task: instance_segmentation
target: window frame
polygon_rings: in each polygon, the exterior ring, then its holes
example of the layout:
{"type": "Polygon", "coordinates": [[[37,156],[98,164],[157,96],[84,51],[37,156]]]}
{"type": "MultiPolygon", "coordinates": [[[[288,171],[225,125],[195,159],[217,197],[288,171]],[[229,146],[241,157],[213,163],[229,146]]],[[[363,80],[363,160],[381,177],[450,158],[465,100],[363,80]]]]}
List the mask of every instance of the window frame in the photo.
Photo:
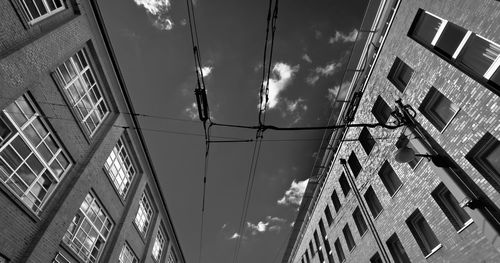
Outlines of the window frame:
{"type": "Polygon", "coordinates": [[[339,238],[338,237],[334,243],[334,246],[336,250],[339,261],[340,262],[344,262],[346,259],[345,254],[344,254],[341,242],[339,238]]]}
{"type": "Polygon", "coordinates": [[[165,245],[168,245],[168,242],[166,238],[164,237],[166,236],[165,232],[161,226],[160,226],[157,232],[157,234],[154,241],[151,254],[152,257],[155,262],[160,262],[162,258],[165,251],[165,245]],[[157,241],[158,241],[160,245],[160,247],[159,249],[155,249],[157,248],[157,241]],[[157,255],[155,255],[155,251],[159,251],[157,255]],[[161,237],[161,239],[160,242],[158,237],[161,237]]]}
{"type": "Polygon", "coordinates": [[[49,122],[44,118],[44,114],[31,96],[29,92],[23,94],[13,101],[0,111],[0,120],[10,131],[0,144],[0,167],[2,175],[0,177],[1,185],[17,200],[29,211],[38,217],[43,211],[55,191],[74,165],[74,161],[69,154],[64,145],[49,122]],[[42,191],[46,192],[41,201],[31,190],[39,188],[38,195],[42,191]],[[26,181],[27,174],[17,174],[23,170],[33,176],[31,184],[26,181]],[[47,181],[52,183],[46,190],[43,185],[45,177],[47,181]],[[15,113],[21,116],[23,123],[20,125],[18,117],[14,117],[15,113]],[[57,167],[62,169],[59,174],[55,173],[57,167]],[[28,200],[30,193],[36,200],[28,200]],[[68,163],[63,167],[62,159],[68,163]],[[19,151],[24,149],[29,153],[23,153],[19,151]],[[15,187],[21,192],[17,193],[13,187],[15,187]],[[17,183],[11,178],[16,177],[17,183]],[[50,155],[47,161],[45,155],[50,155]],[[24,190],[20,189],[23,185],[26,189],[24,190]],[[16,145],[18,140],[21,144],[16,145]],[[41,204],[35,205],[37,201],[41,204]]]}
{"type": "Polygon", "coordinates": [[[147,237],[151,224],[156,213],[156,209],[154,208],[153,199],[146,188],[144,190],[139,201],[138,207],[136,212],[136,216],[134,218],[134,225],[138,231],[141,237],[143,238],[147,237]],[[142,223],[138,222],[139,218],[141,209],[141,206],[145,211],[141,213],[145,213],[144,222],[142,223]],[[143,200],[147,201],[148,208],[143,204],[143,200]],[[144,224],[141,228],[140,224],[144,224]]]}
{"type": "MultiPolygon", "coordinates": [[[[133,185],[135,177],[139,173],[134,156],[127,141],[124,137],[126,135],[122,135],[117,142],[106,159],[104,165],[104,169],[107,176],[116,192],[122,200],[126,200],[128,192],[133,185]],[[127,170],[128,182],[128,186],[124,190],[120,190],[121,185],[117,187],[117,182],[116,178],[120,173],[113,175],[113,167],[118,159],[120,159],[118,168],[115,167],[116,170],[127,170]],[[129,163],[129,167],[122,167],[121,164],[126,164],[127,159],[129,163]],[[129,174],[130,169],[134,170],[132,174],[129,174]],[[115,156],[114,160],[112,157],[113,153],[115,156]],[[121,154],[119,154],[123,152],[125,157],[121,154]],[[119,156],[121,158],[116,158],[119,156]]],[[[127,178],[121,178],[122,182],[127,178]]]]}
{"type": "Polygon", "coordinates": [[[450,222],[456,230],[458,232],[470,225],[473,221],[469,214],[461,207],[459,203],[446,186],[441,182],[431,193],[431,195],[434,199],[450,222]]]}
{"type": "Polygon", "coordinates": [[[366,233],[368,229],[367,224],[361,212],[359,207],[357,206],[354,210],[352,214],[354,221],[359,233],[360,237],[363,237],[365,233],[366,233]]]}
{"type": "Polygon", "coordinates": [[[378,172],[379,177],[385,187],[387,191],[391,197],[394,197],[402,186],[403,184],[396,173],[393,168],[387,160],[386,160],[378,172]]]}
{"type": "Polygon", "coordinates": [[[35,25],[35,24],[56,14],[67,9],[67,5],[66,0],[41,0],[45,9],[48,12],[42,15],[39,10],[34,3],[34,1],[35,0],[11,0],[16,2],[19,6],[21,12],[22,12],[27,24],[31,26],[35,25]],[[33,3],[40,14],[41,15],[35,18],[34,18],[29,9],[25,1],[29,1],[33,3]],[[51,2],[58,1],[61,5],[62,6],[54,9],[55,10],[50,10],[49,5],[48,7],[47,1],[53,1],[51,2]]]}
{"type": "Polygon", "coordinates": [[[396,57],[391,68],[387,77],[388,79],[400,92],[404,93],[413,76],[414,72],[413,68],[412,68],[402,60],[398,57],[396,57]],[[401,81],[401,75],[405,69],[410,71],[410,77],[408,81],[406,84],[401,81]]]}
{"type": "Polygon", "coordinates": [[[342,230],[344,237],[346,241],[347,247],[348,245],[348,250],[351,252],[355,249],[356,245],[354,238],[351,231],[348,223],[346,223],[346,224],[342,230]]]}
{"type": "Polygon", "coordinates": [[[469,162],[488,182],[491,185],[498,191],[500,192],[500,172],[495,171],[495,169],[485,160],[487,155],[497,147],[500,147],[500,141],[494,136],[491,133],[487,132],[480,139],[472,148],[466,155],[465,157],[469,162]]]}
{"type": "MultiPolygon", "coordinates": [[[[123,245],[119,255],[118,262],[121,263],[138,263],[139,261],[139,260],[137,256],[133,250],[126,241],[125,243],[124,241],[124,245],[123,245]],[[132,256],[132,262],[122,261],[122,257],[126,257],[124,256],[132,256]],[[127,255],[123,254],[125,253],[130,253],[127,255]]],[[[131,258],[129,257],[125,259],[127,260],[131,258]]]]}
{"type": "Polygon", "coordinates": [[[429,224],[425,218],[422,214],[418,208],[406,219],[406,223],[415,240],[420,248],[423,254],[426,258],[434,253],[442,247],[442,245],[429,224]],[[430,230],[430,232],[424,232],[426,231],[420,227],[428,228],[425,230],[430,230]],[[433,242],[437,242],[437,244],[432,244],[433,242]]]}
{"type": "Polygon", "coordinates": [[[362,172],[363,168],[359,160],[354,151],[353,150],[348,158],[347,163],[349,167],[355,178],[357,178],[361,172],[362,172]]]}
{"type": "Polygon", "coordinates": [[[342,207],[342,205],[339,198],[337,193],[334,189],[330,197],[335,209],[336,213],[340,212],[339,211],[342,207]]]}
{"type": "Polygon", "coordinates": [[[374,219],[377,219],[384,209],[381,203],[372,186],[369,186],[364,195],[363,196],[374,219]],[[374,210],[376,207],[378,211],[377,211],[376,215],[374,211],[374,210]],[[366,195],[369,195],[373,198],[370,198],[366,195]]]}
{"type": "Polygon", "coordinates": [[[350,184],[349,183],[346,177],[344,172],[342,172],[342,173],[338,180],[341,187],[341,189],[344,195],[344,197],[347,197],[351,190],[350,184]]]}
{"type": "Polygon", "coordinates": [[[363,127],[359,135],[358,140],[367,155],[368,157],[375,146],[376,144],[376,142],[375,140],[369,131],[367,127],[363,127]]]}
{"type": "Polygon", "coordinates": [[[386,242],[386,244],[393,259],[395,263],[411,263],[411,261],[408,256],[401,242],[396,233],[395,233],[389,237],[386,242]]]}
{"type": "Polygon", "coordinates": [[[327,204],[324,210],[324,213],[327,220],[328,226],[332,226],[331,225],[334,221],[331,211],[328,204],[327,204]]]}
{"type": "Polygon", "coordinates": [[[92,139],[104,125],[109,116],[112,111],[111,104],[105,91],[102,81],[97,73],[98,67],[88,47],[84,47],[77,51],[56,67],[53,74],[56,79],[71,112],[77,121],[78,125],[87,139],[92,139]],[[93,122],[92,117],[92,113],[99,113],[99,109],[103,111],[102,116],[98,116],[99,122],[94,124],[96,126],[92,129],[86,124],[89,119],[93,122]],[[79,103],[84,101],[85,96],[91,103],[90,107],[79,107],[79,103]],[[81,93],[85,95],[75,94],[79,97],[75,103],[70,89],[75,86],[74,92],[81,93]],[[64,67],[70,80],[65,79],[62,69],[64,67]],[[67,62],[72,68],[74,76],[72,77],[68,69],[67,62]],[[75,84],[79,82],[83,91],[78,91],[75,84]],[[92,94],[97,99],[96,103],[91,100],[92,94]],[[88,110],[91,109],[85,114],[81,113],[81,109],[88,110]],[[79,54],[82,54],[83,59],[80,59],[79,54]],[[86,64],[84,67],[83,60],[86,64]],[[88,84],[83,83],[88,82],[88,84]]]}
{"type": "Polygon", "coordinates": [[[444,133],[446,129],[452,122],[461,110],[459,106],[455,104],[443,94],[435,87],[431,87],[424,98],[420,105],[418,109],[427,119],[440,133],[444,133]],[[446,121],[441,119],[441,115],[440,117],[435,110],[437,104],[443,100],[450,103],[450,108],[454,110],[454,112],[450,119],[446,121]]]}
{"type": "Polygon", "coordinates": [[[371,111],[372,114],[379,123],[381,123],[385,124],[390,118],[391,117],[392,109],[383,98],[379,95],[374,103],[372,108],[371,111]],[[385,113],[388,109],[389,110],[389,114],[385,114],[385,113]],[[383,114],[388,116],[384,116],[380,115],[383,114]]]}

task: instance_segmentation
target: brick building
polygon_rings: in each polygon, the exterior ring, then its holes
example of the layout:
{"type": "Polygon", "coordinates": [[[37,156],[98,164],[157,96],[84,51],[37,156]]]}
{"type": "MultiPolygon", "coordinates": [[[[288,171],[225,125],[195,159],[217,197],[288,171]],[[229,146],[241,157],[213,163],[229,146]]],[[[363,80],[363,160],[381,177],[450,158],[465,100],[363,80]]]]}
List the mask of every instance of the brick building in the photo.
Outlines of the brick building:
{"type": "Polygon", "coordinates": [[[442,1],[422,0],[376,0],[370,1],[354,47],[344,79],[347,103],[341,105],[337,124],[383,123],[388,127],[353,127],[340,129],[333,132],[310,179],[283,260],[290,263],[335,262],[500,262],[500,42],[500,2],[488,0],[446,0],[442,1]],[[405,123],[402,127],[392,129],[400,120],[405,123]]]}
{"type": "Polygon", "coordinates": [[[0,5],[0,146],[0,262],[185,262],[165,201],[142,134],[95,0],[1,0],[0,5]]]}

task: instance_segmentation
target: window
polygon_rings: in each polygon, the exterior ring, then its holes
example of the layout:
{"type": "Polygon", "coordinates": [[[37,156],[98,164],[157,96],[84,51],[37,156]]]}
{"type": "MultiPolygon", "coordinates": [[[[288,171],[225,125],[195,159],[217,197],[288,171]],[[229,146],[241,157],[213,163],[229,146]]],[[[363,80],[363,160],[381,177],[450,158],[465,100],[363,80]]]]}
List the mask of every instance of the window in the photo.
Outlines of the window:
{"type": "MultiPolygon", "coordinates": [[[[60,253],[58,253],[54,259],[52,263],[72,263],[67,259],[60,253]]],[[[1,259],[0,257],[0,262],[2,262],[1,259]]],[[[5,262],[7,262],[6,260],[5,262]]]]}
{"type": "Polygon", "coordinates": [[[138,263],[138,259],[137,258],[130,247],[129,247],[127,243],[126,242],[123,246],[119,256],[119,263],[138,263]]]}
{"type": "Polygon", "coordinates": [[[161,258],[163,250],[165,246],[165,240],[163,232],[161,229],[159,229],[156,237],[154,243],[152,251],[152,256],[154,260],[158,262],[161,258]]]}
{"type": "Polygon", "coordinates": [[[63,238],[63,242],[69,246],[84,262],[97,262],[104,246],[113,227],[113,223],[105,210],[92,193],[88,193],[85,198],[73,219],[63,238]]]}
{"type": "Polygon", "coordinates": [[[324,241],[325,248],[328,260],[328,262],[333,263],[334,263],[333,255],[331,254],[333,254],[331,248],[331,247],[328,240],[326,238],[322,241],[324,241]]]}
{"type": "Polygon", "coordinates": [[[46,18],[66,8],[64,5],[63,0],[20,0],[21,5],[29,21],[29,24],[33,24],[46,18]]]}
{"type": "Polygon", "coordinates": [[[332,192],[331,199],[333,204],[336,211],[337,213],[340,210],[341,206],[341,204],[337,194],[335,190],[332,192]]]}
{"type": "Polygon", "coordinates": [[[71,166],[71,162],[69,157],[42,117],[43,115],[27,94],[17,99],[0,112],[0,181],[35,214],[39,214],[50,196],[71,166]]]}
{"type": "Polygon", "coordinates": [[[103,96],[90,65],[85,49],[82,49],[61,65],[56,70],[58,76],[63,85],[63,89],[69,101],[69,103],[78,117],[85,131],[91,136],[94,134],[108,114],[109,112],[107,104],[103,96]]]}
{"type": "Polygon", "coordinates": [[[411,262],[406,253],[396,233],[394,233],[386,242],[387,245],[395,263],[411,263],[411,262]]]}
{"type": "Polygon", "coordinates": [[[375,218],[380,214],[383,209],[381,204],[374,191],[372,187],[370,186],[364,195],[364,197],[373,216],[375,218]]]}
{"type": "Polygon", "coordinates": [[[361,132],[358,139],[360,142],[367,155],[369,155],[375,144],[375,141],[368,129],[365,127],[364,127],[361,132]]]}
{"type": "Polygon", "coordinates": [[[153,214],[153,210],[150,199],[147,194],[146,191],[144,191],[140,201],[139,206],[134,222],[138,229],[144,237],[145,236],[146,236],[153,214]]]}
{"type": "Polygon", "coordinates": [[[455,198],[442,182],[440,183],[432,193],[433,198],[438,204],[450,221],[454,227],[457,231],[463,228],[467,223],[472,222],[471,218],[459,204],[455,198]]]}
{"type": "Polygon", "coordinates": [[[385,162],[382,167],[379,171],[378,174],[380,178],[388,192],[391,197],[393,196],[402,184],[400,180],[387,160],[385,162]]]}
{"type": "Polygon", "coordinates": [[[311,256],[314,257],[315,253],[314,247],[313,246],[312,241],[311,239],[309,243],[309,247],[311,254],[311,256]]]}
{"type": "Polygon", "coordinates": [[[440,248],[440,244],[437,238],[427,222],[419,210],[418,209],[405,221],[422,251],[425,256],[430,254],[440,248]]]}
{"type": "Polygon", "coordinates": [[[343,193],[345,197],[347,196],[351,189],[351,188],[344,173],[343,172],[339,178],[339,183],[341,187],[343,193]]]}
{"type": "Polygon", "coordinates": [[[325,227],[322,219],[320,219],[319,225],[321,234],[323,239],[325,239],[327,236],[325,227]]]}
{"type": "Polygon", "coordinates": [[[178,262],[177,257],[174,251],[173,252],[173,247],[170,251],[170,252],[167,258],[167,263],[176,263],[178,262]]]}
{"type": "Polygon", "coordinates": [[[353,213],[353,217],[359,233],[361,237],[367,230],[367,226],[365,221],[360,211],[359,207],[356,207],[356,208],[353,213]]]}
{"type": "Polygon", "coordinates": [[[322,250],[321,249],[321,244],[319,240],[319,237],[316,230],[315,230],[313,235],[314,237],[315,244],[318,251],[322,250]]]}
{"type": "Polygon", "coordinates": [[[307,263],[310,263],[310,259],[309,254],[307,249],[306,248],[305,255],[305,256],[307,263]]]}
{"type": "Polygon", "coordinates": [[[105,164],[105,168],[109,176],[118,192],[122,198],[125,198],[132,181],[136,173],[136,171],[134,167],[128,152],[127,148],[124,143],[122,138],[120,138],[108,157],[105,164]]]}
{"type": "Polygon", "coordinates": [[[375,117],[379,123],[381,123],[385,124],[388,120],[391,114],[392,110],[389,106],[384,100],[381,96],[378,96],[376,101],[375,102],[371,112],[375,117]]]}
{"type": "Polygon", "coordinates": [[[489,40],[448,21],[426,11],[419,9],[408,34],[412,38],[453,65],[467,74],[483,83],[495,93],[500,95],[500,70],[498,70],[500,63],[499,57],[500,53],[500,45],[489,40]]]}
{"type": "Polygon", "coordinates": [[[399,58],[397,56],[390,70],[388,77],[387,77],[392,84],[401,92],[405,92],[404,91],[410,80],[414,71],[404,62],[399,58]]]}
{"type": "Polygon", "coordinates": [[[345,257],[340,240],[341,239],[337,238],[334,244],[337,254],[339,261],[342,262],[345,260],[345,257]]]}
{"type": "Polygon", "coordinates": [[[352,152],[348,159],[348,163],[355,178],[358,176],[362,169],[361,165],[358,160],[354,152],[352,152]]]}
{"type": "Polygon", "coordinates": [[[348,248],[351,251],[356,245],[353,237],[348,224],[346,224],[343,229],[342,231],[344,235],[348,248]]]}
{"type": "Polygon", "coordinates": [[[330,210],[328,205],[327,205],[324,212],[329,226],[330,225],[333,223],[333,218],[330,210]]]}
{"type": "Polygon", "coordinates": [[[485,178],[496,190],[500,192],[500,141],[491,134],[487,132],[472,149],[467,153],[466,158],[485,178]]]}
{"type": "Polygon", "coordinates": [[[458,106],[454,104],[435,88],[431,87],[429,91],[419,107],[419,110],[441,133],[451,121],[456,114],[460,111],[458,106]]]}
{"type": "Polygon", "coordinates": [[[383,263],[383,261],[382,261],[380,256],[378,252],[376,252],[370,259],[370,263],[383,263]]]}

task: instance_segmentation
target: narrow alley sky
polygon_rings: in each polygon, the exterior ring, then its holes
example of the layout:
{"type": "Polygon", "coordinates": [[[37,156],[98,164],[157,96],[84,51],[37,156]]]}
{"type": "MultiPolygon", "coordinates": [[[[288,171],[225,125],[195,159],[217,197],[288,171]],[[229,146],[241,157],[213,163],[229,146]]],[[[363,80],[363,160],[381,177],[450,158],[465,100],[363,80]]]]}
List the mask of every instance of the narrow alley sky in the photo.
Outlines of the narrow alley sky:
{"type": "MultiPolygon", "coordinates": [[[[198,262],[205,145],[202,126],[194,106],[195,73],[185,0],[98,0],[117,56],[137,113],[168,117],[164,118],[141,118],[140,122],[187,262],[198,262]]],[[[237,262],[280,262],[290,234],[300,201],[313,165],[323,131],[280,132],[265,131],[246,219],[242,231],[238,231],[254,143],[223,143],[211,145],[209,157],[202,262],[226,263],[232,261],[237,241],[242,241],[237,262]]],[[[368,0],[334,1],[329,0],[301,1],[280,1],[270,83],[270,100],[266,123],[284,127],[325,125],[332,110],[331,101],[337,91],[368,0]]],[[[202,60],[211,113],[214,120],[223,123],[254,125],[258,123],[258,94],[262,77],[262,64],[268,0],[193,0],[198,28],[202,60]]],[[[255,131],[215,127],[211,136],[225,136],[246,139],[255,139],[255,131]]]]}

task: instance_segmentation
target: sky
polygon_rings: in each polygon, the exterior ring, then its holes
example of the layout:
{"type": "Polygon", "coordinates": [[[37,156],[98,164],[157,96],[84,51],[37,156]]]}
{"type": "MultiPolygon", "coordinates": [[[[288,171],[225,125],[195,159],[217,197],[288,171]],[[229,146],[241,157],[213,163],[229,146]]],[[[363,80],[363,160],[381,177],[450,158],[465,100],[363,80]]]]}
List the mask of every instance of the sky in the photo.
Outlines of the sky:
{"type": "MultiPolygon", "coordinates": [[[[155,118],[140,117],[140,121],[179,240],[187,262],[198,262],[200,250],[201,213],[203,185],[205,144],[202,124],[198,119],[194,93],[196,77],[185,1],[171,0],[98,0],[115,51],[137,114],[160,116],[155,118]]],[[[249,176],[254,143],[211,143],[208,162],[201,262],[232,262],[238,242],[242,242],[236,262],[280,262],[290,234],[324,131],[265,131],[256,168],[244,228],[239,229],[247,183],[249,176]]],[[[325,126],[333,109],[331,103],[338,91],[351,49],[368,0],[334,1],[321,0],[309,1],[280,1],[274,47],[266,124],[286,127],[325,126]]],[[[259,88],[262,82],[262,64],[268,0],[193,0],[202,61],[212,120],[221,123],[254,125],[258,123],[259,88]]],[[[217,127],[211,129],[212,139],[217,140],[218,136],[254,140],[256,131],[217,127]]]]}

